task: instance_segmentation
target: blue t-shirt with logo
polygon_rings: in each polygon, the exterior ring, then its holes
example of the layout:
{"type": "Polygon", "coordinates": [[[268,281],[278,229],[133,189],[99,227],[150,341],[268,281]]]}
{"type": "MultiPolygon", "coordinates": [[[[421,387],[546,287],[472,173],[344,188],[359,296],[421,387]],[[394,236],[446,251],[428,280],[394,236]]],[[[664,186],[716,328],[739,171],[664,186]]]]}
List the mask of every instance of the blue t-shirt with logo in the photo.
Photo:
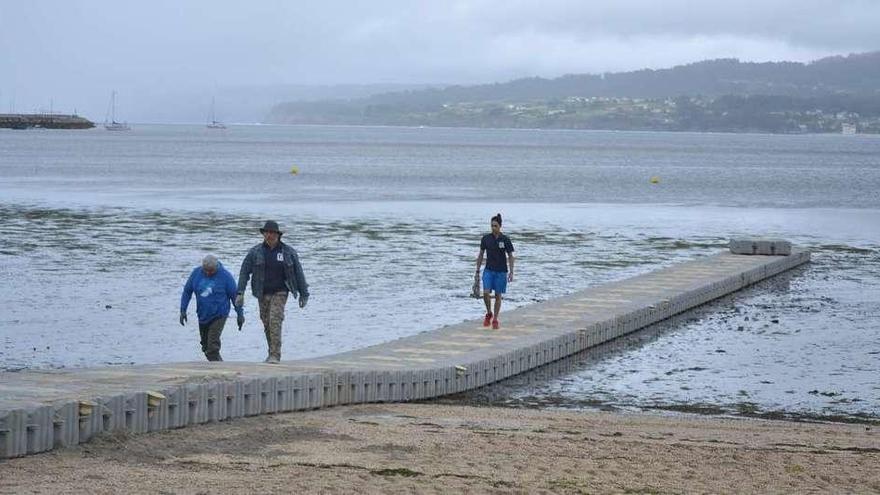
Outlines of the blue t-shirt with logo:
{"type": "Polygon", "coordinates": [[[486,269],[501,272],[508,272],[506,253],[514,253],[514,248],[512,243],[508,237],[502,233],[497,237],[490,233],[482,237],[480,249],[486,251],[486,269]]]}

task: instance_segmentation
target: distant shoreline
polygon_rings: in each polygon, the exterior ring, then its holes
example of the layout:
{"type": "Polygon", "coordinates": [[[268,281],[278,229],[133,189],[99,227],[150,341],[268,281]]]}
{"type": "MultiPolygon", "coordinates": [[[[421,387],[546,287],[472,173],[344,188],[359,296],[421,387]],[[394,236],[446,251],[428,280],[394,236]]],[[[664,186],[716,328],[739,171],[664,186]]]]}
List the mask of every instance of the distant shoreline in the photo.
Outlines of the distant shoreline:
{"type": "Polygon", "coordinates": [[[829,130],[777,131],[757,129],[747,129],[739,130],[719,128],[687,129],[642,128],[638,127],[627,128],[601,127],[555,127],[551,126],[541,127],[515,126],[484,126],[468,124],[457,125],[449,124],[431,124],[367,122],[363,123],[341,122],[298,122],[271,121],[267,122],[241,125],[268,126],[337,127],[363,127],[386,128],[421,129],[427,128],[436,129],[500,130],[521,131],[571,131],[606,132],[610,133],[619,132],[647,133],[706,134],[783,135],[880,135],[880,128],[859,129],[855,132],[844,132],[840,130],[829,130]]]}
{"type": "MultiPolygon", "coordinates": [[[[224,124],[229,128],[240,127],[292,127],[315,128],[377,128],[400,129],[443,129],[452,130],[456,129],[477,131],[486,130],[529,132],[533,131],[609,133],[655,133],[686,134],[751,135],[795,136],[823,136],[846,135],[839,132],[784,132],[750,131],[708,130],[680,130],[646,129],[563,128],[547,127],[489,127],[434,125],[384,124],[319,123],[278,123],[256,122],[233,122],[224,124]]],[[[187,126],[202,127],[206,124],[199,122],[167,122],[146,121],[142,122],[129,122],[133,126],[187,126]]],[[[878,136],[880,133],[858,132],[849,136],[878,136]]]]}

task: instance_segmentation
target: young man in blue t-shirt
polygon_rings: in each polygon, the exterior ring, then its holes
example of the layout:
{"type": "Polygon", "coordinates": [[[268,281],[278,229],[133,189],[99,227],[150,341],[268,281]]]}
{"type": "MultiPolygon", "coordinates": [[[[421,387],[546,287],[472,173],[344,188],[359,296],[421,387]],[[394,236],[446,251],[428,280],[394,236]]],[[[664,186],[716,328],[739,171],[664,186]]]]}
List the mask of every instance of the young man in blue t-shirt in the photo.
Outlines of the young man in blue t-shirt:
{"type": "Polygon", "coordinates": [[[478,276],[486,254],[486,267],[482,275],[483,293],[483,298],[486,308],[486,313],[483,323],[484,328],[490,326],[497,330],[500,326],[499,315],[501,306],[502,296],[506,291],[507,283],[513,281],[514,275],[514,247],[509,238],[501,232],[502,220],[500,213],[491,218],[491,233],[483,236],[481,241],[476,270],[478,276]],[[494,312],[493,316],[491,302],[491,294],[494,290],[495,295],[494,312]]]}

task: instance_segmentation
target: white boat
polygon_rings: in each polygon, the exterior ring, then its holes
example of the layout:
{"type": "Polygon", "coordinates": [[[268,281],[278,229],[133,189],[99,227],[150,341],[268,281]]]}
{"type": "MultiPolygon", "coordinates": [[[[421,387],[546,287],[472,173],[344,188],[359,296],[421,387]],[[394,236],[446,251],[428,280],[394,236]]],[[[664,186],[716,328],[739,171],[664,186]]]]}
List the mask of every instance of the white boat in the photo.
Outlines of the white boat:
{"type": "Polygon", "coordinates": [[[226,127],[223,123],[216,120],[215,115],[215,100],[212,96],[211,112],[210,117],[210,121],[207,125],[207,128],[212,129],[226,129],[226,127]]]}
{"type": "Polygon", "coordinates": [[[104,124],[104,128],[109,131],[131,131],[131,127],[127,123],[112,122],[104,124]]]}
{"type": "Polygon", "coordinates": [[[115,118],[115,105],[116,93],[114,90],[111,95],[110,109],[109,110],[110,120],[108,121],[105,114],[104,128],[109,131],[128,131],[132,129],[127,123],[121,122],[117,122],[115,118]]]}

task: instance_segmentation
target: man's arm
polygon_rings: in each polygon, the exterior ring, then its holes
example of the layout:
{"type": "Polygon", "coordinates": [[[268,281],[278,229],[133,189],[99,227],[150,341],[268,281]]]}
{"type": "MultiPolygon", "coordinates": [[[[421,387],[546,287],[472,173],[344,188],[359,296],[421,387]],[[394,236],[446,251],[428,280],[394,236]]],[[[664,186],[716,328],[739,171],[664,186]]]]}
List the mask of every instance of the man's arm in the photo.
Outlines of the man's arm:
{"type": "Polygon", "coordinates": [[[307,298],[309,297],[308,285],[305,278],[302,266],[298,256],[295,252],[293,257],[294,267],[294,275],[296,279],[296,285],[301,297],[303,296],[307,298]]]}
{"type": "Polygon", "coordinates": [[[242,294],[245,292],[252,270],[253,261],[252,257],[253,250],[249,250],[241,265],[237,288],[237,294],[242,294]]]}
{"type": "Polygon", "coordinates": [[[243,304],[237,304],[238,302],[237,285],[231,273],[226,272],[226,292],[227,296],[232,303],[234,309],[237,315],[237,321],[238,329],[240,332],[245,321],[244,316],[243,304]]]}
{"type": "Polygon", "coordinates": [[[484,244],[484,238],[481,238],[480,244],[480,248],[476,264],[476,272],[479,273],[483,263],[484,255],[486,248],[484,244]]]}
{"type": "Polygon", "coordinates": [[[243,306],[239,305],[236,305],[237,291],[237,286],[234,278],[230,272],[226,272],[226,293],[228,298],[232,304],[234,309],[238,315],[243,315],[243,306]]]}
{"type": "Polygon", "coordinates": [[[184,286],[182,293],[180,305],[180,313],[186,313],[189,304],[193,293],[193,279],[196,271],[193,271],[188,278],[184,286]]]}
{"type": "Polygon", "coordinates": [[[181,297],[179,319],[180,325],[185,326],[187,319],[186,312],[193,293],[193,281],[197,269],[191,273],[186,282],[181,297]]]}
{"type": "Polygon", "coordinates": [[[294,249],[290,248],[288,253],[289,258],[292,262],[293,274],[295,284],[298,294],[295,294],[298,300],[298,304],[300,308],[305,308],[310,295],[302,266],[298,255],[294,249]]]}
{"type": "Polygon", "coordinates": [[[514,254],[511,250],[507,253],[509,269],[508,276],[508,282],[513,282],[514,278],[514,263],[515,259],[514,254]]]}

